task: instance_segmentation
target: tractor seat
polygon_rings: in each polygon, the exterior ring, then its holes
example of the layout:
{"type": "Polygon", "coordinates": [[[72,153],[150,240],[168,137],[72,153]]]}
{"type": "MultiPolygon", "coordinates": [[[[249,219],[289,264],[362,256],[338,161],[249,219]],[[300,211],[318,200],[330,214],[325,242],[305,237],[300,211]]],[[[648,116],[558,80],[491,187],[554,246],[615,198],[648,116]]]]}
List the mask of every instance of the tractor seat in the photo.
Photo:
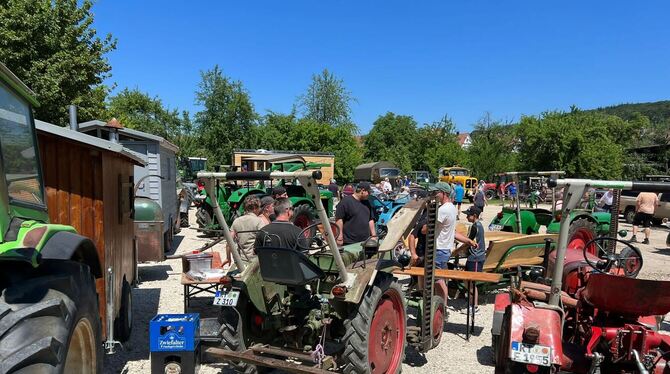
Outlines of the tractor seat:
{"type": "Polygon", "coordinates": [[[285,248],[263,247],[257,247],[256,251],[258,258],[260,269],[261,277],[266,281],[289,286],[302,286],[307,284],[316,279],[321,279],[325,278],[325,273],[305,255],[297,250],[285,248]]]}
{"type": "Polygon", "coordinates": [[[582,293],[584,300],[600,310],[628,316],[641,316],[664,315],[670,312],[670,281],[645,280],[600,273],[594,273],[589,276],[586,287],[582,293]]]}

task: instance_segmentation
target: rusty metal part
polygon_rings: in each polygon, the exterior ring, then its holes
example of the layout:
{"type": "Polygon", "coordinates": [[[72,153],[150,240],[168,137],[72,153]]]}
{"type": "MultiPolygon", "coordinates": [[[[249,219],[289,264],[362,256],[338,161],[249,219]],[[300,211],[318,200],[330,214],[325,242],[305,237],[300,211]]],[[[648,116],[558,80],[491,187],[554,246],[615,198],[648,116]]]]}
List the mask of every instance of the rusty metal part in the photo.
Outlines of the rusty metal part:
{"type": "MultiPolygon", "coordinates": [[[[217,359],[229,360],[238,362],[240,361],[254,365],[279,369],[291,373],[303,373],[324,374],[332,372],[316,367],[303,365],[292,362],[288,362],[284,359],[279,359],[270,357],[262,356],[262,352],[256,347],[241,352],[231,351],[219,348],[210,347],[203,352],[205,356],[213,357],[217,359]]],[[[287,358],[299,358],[292,352],[275,348],[263,348],[266,352],[278,356],[287,358]]]]}
{"type": "MultiPolygon", "coordinates": [[[[550,287],[546,285],[531,282],[521,281],[520,287],[522,291],[526,297],[534,300],[543,301],[547,301],[551,292],[550,287]]],[[[561,300],[566,307],[571,307],[573,308],[577,306],[577,299],[573,298],[563,291],[561,294],[561,300]]]]}
{"type": "Polygon", "coordinates": [[[427,212],[427,224],[426,245],[424,258],[423,295],[422,301],[423,303],[423,313],[419,322],[421,329],[421,351],[425,352],[433,348],[434,340],[431,331],[433,307],[432,302],[433,294],[435,265],[437,228],[438,220],[437,221],[438,201],[432,198],[427,204],[426,208],[427,212]]]}

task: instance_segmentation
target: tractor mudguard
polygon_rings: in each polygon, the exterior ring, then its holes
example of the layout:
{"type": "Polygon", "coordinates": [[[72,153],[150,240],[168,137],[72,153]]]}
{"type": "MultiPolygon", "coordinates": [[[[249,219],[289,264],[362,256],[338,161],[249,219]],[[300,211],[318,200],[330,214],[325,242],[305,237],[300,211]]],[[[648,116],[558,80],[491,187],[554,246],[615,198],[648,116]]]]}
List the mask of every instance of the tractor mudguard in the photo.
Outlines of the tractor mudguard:
{"type": "Polygon", "coordinates": [[[509,293],[501,293],[496,295],[495,299],[493,321],[491,332],[493,336],[500,336],[503,321],[506,308],[511,304],[511,298],[509,293]]]}
{"type": "MultiPolygon", "coordinates": [[[[562,334],[562,317],[559,311],[551,309],[549,305],[545,308],[541,307],[516,304],[512,304],[510,308],[511,315],[510,324],[510,345],[513,342],[524,342],[524,330],[534,326],[539,332],[539,336],[537,344],[551,348],[551,364],[561,366],[563,361],[562,334]]],[[[511,353],[511,345],[507,350],[511,353]]]]}
{"type": "Polygon", "coordinates": [[[100,278],[103,274],[96,248],[93,242],[89,239],[80,235],[70,232],[61,231],[56,233],[50,237],[40,252],[42,259],[72,260],[78,262],[86,264],[90,267],[92,273],[96,278],[100,278]]]}

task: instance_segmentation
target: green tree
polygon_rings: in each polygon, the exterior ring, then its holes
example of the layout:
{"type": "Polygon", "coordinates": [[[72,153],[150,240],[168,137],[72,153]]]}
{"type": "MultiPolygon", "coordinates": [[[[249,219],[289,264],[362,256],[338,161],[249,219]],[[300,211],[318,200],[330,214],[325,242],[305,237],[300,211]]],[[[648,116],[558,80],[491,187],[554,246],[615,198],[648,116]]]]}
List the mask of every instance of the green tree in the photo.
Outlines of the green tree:
{"type": "MultiPolygon", "coordinates": [[[[369,161],[390,161],[403,171],[408,171],[413,170],[417,153],[421,152],[417,147],[417,123],[411,116],[399,115],[389,112],[388,111],[385,115],[378,117],[369,133],[364,138],[365,159],[369,161]]],[[[423,143],[420,148],[423,149],[423,143]]]]}
{"type": "Polygon", "coordinates": [[[93,27],[92,1],[62,0],[0,0],[0,60],[5,64],[35,92],[41,105],[36,110],[36,118],[64,126],[68,121],[68,104],[78,105],[78,116],[81,121],[101,118],[109,88],[101,83],[110,76],[111,67],[105,55],[115,48],[116,42],[109,34],[101,39],[93,27]]]}
{"type": "Polygon", "coordinates": [[[472,142],[466,151],[467,157],[467,164],[473,175],[480,179],[493,180],[496,173],[509,171],[513,171],[517,169],[517,153],[515,152],[516,138],[514,127],[496,120],[492,120],[488,112],[475,124],[474,131],[470,134],[472,142]]]}
{"type": "Polygon", "coordinates": [[[342,79],[340,79],[326,69],[320,74],[314,74],[306,93],[298,97],[297,107],[301,109],[303,117],[317,122],[328,124],[332,126],[343,126],[351,131],[352,133],[357,131],[356,127],[351,121],[351,109],[350,104],[356,100],[346,88],[342,79]]]}
{"type": "Polygon", "coordinates": [[[568,176],[603,179],[621,178],[623,167],[623,147],[615,141],[620,135],[613,132],[629,127],[627,123],[619,117],[591,112],[585,112],[573,109],[571,113],[553,112],[548,112],[536,117],[524,116],[520,121],[517,134],[519,143],[519,163],[523,168],[531,170],[565,170],[568,176]]]}
{"type": "Polygon", "coordinates": [[[446,114],[443,118],[438,121],[425,125],[418,129],[416,142],[412,154],[415,155],[413,164],[414,170],[427,170],[436,175],[440,167],[463,164],[465,157],[465,153],[458,141],[454,123],[446,114]]]}
{"type": "Polygon", "coordinates": [[[210,153],[208,157],[212,160],[211,165],[230,163],[233,149],[238,148],[249,148],[256,144],[258,135],[254,127],[257,120],[257,116],[248,93],[240,81],[235,81],[225,76],[217,65],[213,69],[201,73],[201,80],[196,95],[196,103],[203,106],[203,110],[195,114],[195,121],[202,135],[202,145],[210,153]]]}
{"type": "Polygon", "coordinates": [[[180,153],[185,156],[206,156],[206,152],[200,147],[199,138],[188,112],[179,113],[178,109],[170,109],[165,107],[160,98],[151,96],[137,89],[130,90],[126,88],[116,95],[109,98],[106,118],[115,117],[126,127],[160,136],[180,147],[180,153]]]}

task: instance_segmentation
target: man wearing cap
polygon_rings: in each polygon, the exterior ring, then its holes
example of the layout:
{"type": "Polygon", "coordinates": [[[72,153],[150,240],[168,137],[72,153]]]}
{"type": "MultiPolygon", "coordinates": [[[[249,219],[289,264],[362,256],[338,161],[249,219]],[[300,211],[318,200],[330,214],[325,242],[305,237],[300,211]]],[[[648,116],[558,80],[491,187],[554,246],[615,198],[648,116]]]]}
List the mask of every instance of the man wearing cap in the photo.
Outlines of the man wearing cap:
{"type": "Polygon", "coordinates": [[[369,195],[371,191],[371,186],[369,182],[360,182],[351,196],[344,196],[341,202],[338,203],[335,214],[336,222],[340,232],[337,241],[338,245],[343,245],[362,242],[371,237],[376,238],[376,232],[372,212],[367,201],[369,195]]]}
{"type": "Polygon", "coordinates": [[[436,245],[437,249],[435,259],[435,266],[440,269],[447,269],[447,264],[454,247],[455,239],[463,243],[467,243],[476,248],[479,245],[474,241],[461,234],[456,232],[456,228],[457,212],[456,208],[451,201],[450,195],[452,191],[451,186],[447,183],[443,182],[439,182],[430,188],[436,192],[436,196],[441,205],[438,210],[437,221],[438,219],[438,233],[436,241],[436,245]]]}
{"type": "Polygon", "coordinates": [[[257,234],[255,238],[255,244],[256,248],[267,247],[297,249],[297,244],[298,238],[302,230],[291,222],[293,215],[293,208],[289,198],[282,198],[276,200],[274,204],[274,210],[276,218],[272,223],[264,227],[257,234]]]}
{"type": "Polygon", "coordinates": [[[271,197],[276,200],[283,198],[288,198],[287,192],[285,188],[281,186],[277,186],[272,189],[271,197]]]}

